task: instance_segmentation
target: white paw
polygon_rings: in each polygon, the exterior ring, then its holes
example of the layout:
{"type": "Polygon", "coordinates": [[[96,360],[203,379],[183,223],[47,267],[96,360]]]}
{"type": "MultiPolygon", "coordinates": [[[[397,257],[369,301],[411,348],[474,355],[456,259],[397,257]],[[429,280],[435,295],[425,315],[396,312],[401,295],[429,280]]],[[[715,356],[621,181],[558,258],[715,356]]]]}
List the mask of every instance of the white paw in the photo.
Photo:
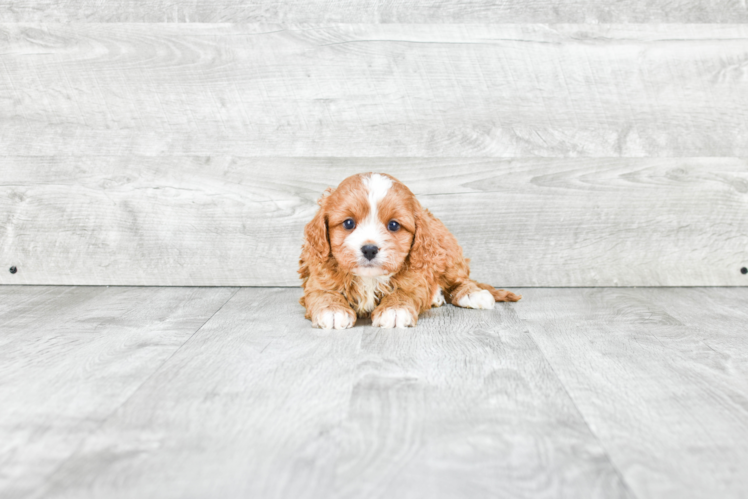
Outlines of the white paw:
{"type": "Polygon", "coordinates": [[[441,287],[437,287],[437,290],[432,299],[432,306],[434,307],[438,307],[442,306],[445,302],[445,300],[441,287]]]}
{"type": "Polygon", "coordinates": [[[324,309],[317,314],[314,321],[313,326],[324,329],[343,329],[352,327],[355,322],[355,318],[349,313],[340,310],[330,309],[324,309]]]}
{"type": "Polygon", "coordinates": [[[461,298],[458,302],[459,307],[478,309],[493,309],[495,306],[495,299],[489,291],[485,290],[482,290],[470,293],[461,298]]]}
{"type": "Polygon", "coordinates": [[[416,320],[408,309],[400,308],[390,308],[385,310],[375,318],[372,321],[372,325],[376,327],[387,328],[399,328],[415,326],[416,320]]]}

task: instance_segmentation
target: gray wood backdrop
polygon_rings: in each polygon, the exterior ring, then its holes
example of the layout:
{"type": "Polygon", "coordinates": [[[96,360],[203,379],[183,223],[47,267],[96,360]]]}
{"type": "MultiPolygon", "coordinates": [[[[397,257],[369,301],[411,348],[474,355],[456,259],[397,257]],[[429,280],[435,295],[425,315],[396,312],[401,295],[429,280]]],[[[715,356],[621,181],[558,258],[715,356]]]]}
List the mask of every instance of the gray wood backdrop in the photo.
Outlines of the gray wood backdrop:
{"type": "Polygon", "coordinates": [[[456,235],[473,263],[473,277],[500,286],[635,286],[748,285],[748,276],[739,272],[748,262],[748,10],[744,1],[647,1],[497,2],[492,0],[372,2],[346,0],[273,2],[187,1],[0,0],[0,284],[295,286],[302,227],[313,215],[320,192],[354,172],[385,171],[403,180],[456,235]]]}

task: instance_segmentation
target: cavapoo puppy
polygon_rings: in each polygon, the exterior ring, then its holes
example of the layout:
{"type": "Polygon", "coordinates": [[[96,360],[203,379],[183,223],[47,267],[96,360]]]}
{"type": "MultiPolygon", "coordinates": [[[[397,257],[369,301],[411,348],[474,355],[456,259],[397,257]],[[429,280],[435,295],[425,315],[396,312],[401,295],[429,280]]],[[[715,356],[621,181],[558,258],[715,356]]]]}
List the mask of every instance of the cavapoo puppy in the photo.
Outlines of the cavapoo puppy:
{"type": "Polygon", "coordinates": [[[302,280],[303,296],[299,302],[306,308],[306,317],[312,321],[313,326],[326,329],[340,329],[352,327],[358,317],[371,316],[373,326],[386,328],[416,326],[419,313],[447,302],[464,308],[493,309],[495,301],[518,301],[521,296],[469,279],[469,259],[464,258],[461,247],[442,222],[421,206],[411,191],[394,177],[385,174],[367,173],[350,176],[335,189],[329,188],[318,202],[320,207],[314,218],[305,226],[299,273],[302,280]]]}

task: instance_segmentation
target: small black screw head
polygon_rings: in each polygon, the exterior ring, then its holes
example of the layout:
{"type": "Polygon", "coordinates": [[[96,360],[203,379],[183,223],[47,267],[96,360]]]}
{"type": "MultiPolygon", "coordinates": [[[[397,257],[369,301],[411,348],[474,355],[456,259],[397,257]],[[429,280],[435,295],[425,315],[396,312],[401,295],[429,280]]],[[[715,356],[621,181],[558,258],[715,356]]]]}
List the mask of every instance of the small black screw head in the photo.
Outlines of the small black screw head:
{"type": "Polygon", "coordinates": [[[748,268],[744,267],[742,267],[740,271],[743,275],[748,274],[748,268]]]}
{"type": "Polygon", "coordinates": [[[9,270],[11,274],[15,274],[17,271],[17,267],[15,266],[11,266],[9,269],[9,270]]]}

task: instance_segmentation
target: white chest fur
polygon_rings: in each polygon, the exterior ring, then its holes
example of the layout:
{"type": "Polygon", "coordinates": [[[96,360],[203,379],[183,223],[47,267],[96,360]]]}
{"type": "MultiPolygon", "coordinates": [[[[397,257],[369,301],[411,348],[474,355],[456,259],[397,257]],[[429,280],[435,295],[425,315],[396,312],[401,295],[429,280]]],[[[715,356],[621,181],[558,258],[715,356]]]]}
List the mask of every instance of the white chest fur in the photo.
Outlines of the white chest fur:
{"type": "Polygon", "coordinates": [[[389,280],[390,276],[383,276],[369,277],[357,276],[354,280],[354,284],[360,297],[359,303],[354,305],[357,312],[364,313],[370,313],[376,307],[381,296],[391,291],[389,280]]]}

